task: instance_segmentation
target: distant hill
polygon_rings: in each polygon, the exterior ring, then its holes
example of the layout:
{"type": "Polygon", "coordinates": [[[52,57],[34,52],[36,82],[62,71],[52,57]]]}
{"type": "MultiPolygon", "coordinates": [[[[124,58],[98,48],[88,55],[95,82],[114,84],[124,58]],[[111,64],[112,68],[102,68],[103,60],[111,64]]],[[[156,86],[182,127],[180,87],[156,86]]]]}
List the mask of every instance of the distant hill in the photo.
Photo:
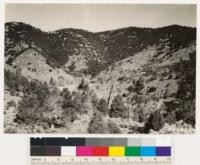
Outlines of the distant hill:
{"type": "Polygon", "coordinates": [[[12,65],[13,60],[27,49],[34,49],[43,55],[46,59],[48,64],[55,68],[60,68],[65,66],[68,71],[74,70],[78,72],[83,72],[95,75],[112,64],[113,62],[117,62],[126,58],[130,57],[152,45],[160,45],[160,50],[167,48],[169,53],[173,53],[175,51],[188,45],[196,40],[196,28],[187,27],[175,25],[155,29],[149,28],[143,28],[131,27],[97,33],[92,33],[84,30],[76,29],[63,29],[52,32],[44,32],[39,29],[27,24],[20,22],[10,22],[5,24],[5,55],[7,64],[12,65]],[[80,61],[82,61],[81,65],[85,65],[85,67],[77,70],[72,66],[80,61]]]}

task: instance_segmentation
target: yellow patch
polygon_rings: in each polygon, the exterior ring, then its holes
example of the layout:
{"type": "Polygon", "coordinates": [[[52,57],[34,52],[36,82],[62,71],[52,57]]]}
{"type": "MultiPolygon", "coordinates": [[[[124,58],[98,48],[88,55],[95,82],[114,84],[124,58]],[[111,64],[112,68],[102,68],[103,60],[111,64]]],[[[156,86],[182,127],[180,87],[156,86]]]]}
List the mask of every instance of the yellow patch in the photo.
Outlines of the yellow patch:
{"type": "Polygon", "coordinates": [[[124,156],[125,154],[125,147],[113,146],[115,147],[109,147],[109,156],[124,156]]]}

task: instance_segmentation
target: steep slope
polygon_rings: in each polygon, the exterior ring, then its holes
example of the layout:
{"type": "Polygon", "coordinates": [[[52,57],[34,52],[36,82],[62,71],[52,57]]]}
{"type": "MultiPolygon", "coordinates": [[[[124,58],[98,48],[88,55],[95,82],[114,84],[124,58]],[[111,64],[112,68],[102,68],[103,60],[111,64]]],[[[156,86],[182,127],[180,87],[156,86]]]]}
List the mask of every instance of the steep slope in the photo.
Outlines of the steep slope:
{"type": "Polygon", "coordinates": [[[95,75],[115,62],[122,60],[142,51],[142,50],[154,45],[159,45],[160,54],[163,51],[167,51],[169,55],[175,51],[186,46],[190,43],[196,41],[196,28],[185,27],[176,25],[156,29],[146,28],[140,28],[132,27],[97,33],[92,33],[87,31],[75,29],[63,29],[52,32],[44,32],[30,25],[18,22],[10,22],[5,24],[5,59],[7,64],[12,65],[12,61],[18,56],[26,50],[31,48],[37,50],[40,54],[46,58],[48,64],[55,68],[59,68],[64,67],[66,71],[78,73],[88,73],[92,75],[95,75]]]}
{"type": "Polygon", "coordinates": [[[46,58],[39,53],[41,52],[39,52],[34,49],[26,49],[25,51],[14,59],[12,63],[12,67],[8,65],[5,66],[5,69],[8,70],[15,72],[16,70],[19,71],[22,76],[27,77],[30,81],[33,80],[38,80],[42,82],[46,82],[49,84],[52,80],[55,85],[61,89],[66,87],[71,91],[75,90],[77,87],[80,80],[80,78],[77,78],[67,73],[61,68],[54,68],[50,65],[47,64],[46,58]]]}
{"type": "Polygon", "coordinates": [[[65,66],[65,70],[71,72],[76,71],[82,73],[88,73],[93,74],[97,72],[98,66],[102,66],[106,62],[101,58],[103,57],[101,41],[98,37],[92,33],[86,31],[73,29],[66,29],[60,30],[53,32],[44,32],[29,25],[22,23],[15,22],[13,23],[6,23],[5,28],[5,55],[7,64],[12,65],[13,60],[27,49],[34,49],[42,54],[46,59],[48,64],[55,68],[60,68],[65,66]]]}
{"type": "MultiPolygon", "coordinates": [[[[126,89],[127,89],[134,77],[136,79],[141,77],[150,84],[153,78],[159,83],[160,75],[170,76],[166,73],[171,69],[172,69],[174,64],[177,63],[179,64],[181,59],[184,61],[190,61],[190,54],[195,52],[196,47],[195,42],[191,42],[191,43],[184,47],[174,51],[170,53],[164,49],[161,50],[162,43],[156,45],[150,46],[142,51],[137,53],[132,56],[115,63],[99,73],[97,77],[91,80],[96,85],[97,91],[101,97],[108,96],[109,90],[113,83],[114,87],[116,86],[119,90],[115,95],[120,93],[126,89]],[[156,79],[155,74],[158,74],[156,79]]],[[[157,88],[157,83],[153,85],[157,88]]],[[[174,70],[173,77],[176,73],[174,70]]]]}
{"type": "Polygon", "coordinates": [[[82,133],[92,132],[97,133],[95,128],[100,128],[107,133],[157,133],[174,132],[179,132],[187,133],[191,127],[194,132],[195,118],[196,42],[196,28],[185,27],[176,25],[153,29],[151,28],[141,28],[131,27],[97,33],[92,33],[84,30],[74,29],[63,29],[51,32],[44,32],[30,25],[18,22],[11,22],[5,24],[5,120],[5,132],[60,132],[76,133],[82,130],[82,133]],[[176,124],[183,126],[183,130],[176,130],[176,124]],[[173,130],[168,129],[169,125],[173,125],[173,130]],[[93,129],[88,130],[91,124],[93,129]]]}
{"type": "Polygon", "coordinates": [[[153,45],[159,45],[160,47],[159,46],[160,51],[166,50],[169,54],[172,53],[180,48],[182,48],[186,46],[191,42],[196,40],[196,28],[191,28],[182,26],[174,25],[170,25],[172,26],[168,26],[160,28],[153,29],[151,28],[145,28],[131,27],[119,29],[116,30],[97,33],[104,42],[105,48],[107,52],[109,52],[110,57],[109,55],[111,61],[108,62],[112,63],[123,59],[132,56],[136,53],[141,51],[146,48],[153,45]]]}

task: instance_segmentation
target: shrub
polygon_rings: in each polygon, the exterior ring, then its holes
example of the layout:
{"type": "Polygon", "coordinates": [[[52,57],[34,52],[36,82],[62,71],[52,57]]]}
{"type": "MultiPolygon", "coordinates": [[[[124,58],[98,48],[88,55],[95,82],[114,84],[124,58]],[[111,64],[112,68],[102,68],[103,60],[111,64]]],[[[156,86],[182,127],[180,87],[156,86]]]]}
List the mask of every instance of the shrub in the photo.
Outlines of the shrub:
{"type": "Polygon", "coordinates": [[[129,116],[127,114],[128,110],[125,106],[123,100],[123,98],[119,95],[115,96],[115,97],[112,102],[109,114],[111,117],[121,117],[125,118],[129,116]]]}
{"type": "Polygon", "coordinates": [[[102,114],[99,112],[95,112],[97,113],[94,113],[92,118],[91,119],[90,124],[89,122],[88,132],[91,133],[106,133],[106,127],[103,120],[102,114]]]}
{"type": "Polygon", "coordinates": [[[54,86],[55,86],[56,83],[54,79],[53,78],[52,76],[49,82],[49,85],[54,86]]]}
{"type": "Polygon", "coordinates": [[[108,134],[109,133],[113,134],[117,134],[121,133],[121,131],[118,125],[116,125],[118,124],[112,121],[113,120],[108,120],[107,127],[108,134]]]}
{"type": "Polygon", "coordinates": [[[97,93],[92,92],[91,95],[91,101],[94,107],[97,107],[99,103],[99,100],[96,94],[97,93]]]}
{"type": "Polygon", "coordinates": [[[151,93],[156,91],[156,87],[148,87],[147,89],[147,93],[151,93]]]}
{"type": "Polygon", "coordinates": [[[17,133],[17,131],[16,127],[11,125],[7,125],[5,128],[4,132],[7,133],[17,133]]]}
{"type": "Polygon", "coordinates": [[[76,68],[74,60],[68,68],[70,72],[74,72],[76,68]]]}
{"type": "Polygon", "coordinates": [[[35,108],[37,104],[37,100],[35,95],[33,96],[25,96],[27,95],[23,96],[21,102],[20,100],[18,106],[17,110],[16,121],[20,123],[21,122],[27,124],[34,124],[38,118],[37,117],[35,110],[35,108]]]}
{"type": "Polygon", "coordinates": [[[151,114],[147,120],[147,123],[146,121],[144,128],[145,126],[144,130],[145,128],[145,133],[148,133],[150,129],[153,129],[154,131],[158,131],[164,126],[165,122],[165,120],[163,116],[159,111],[155,111],[155,112],[151,114]]]}
{"type": "Polygon", "coordinates": [[[77,118],[77,114],[80,113],[85,113],[85,111],[83,111],[84,107],[85,100],[85,96],[79,92],[75,92],[71,93],[66,87],[61,93],[60,96],[62,96],[62,101],[61,105],[64,111],[64,115],[69,119],[71,120],[69,121],[73,121],[77,118]]]}
{"type": "Polygon", "coordinates": [[[130,92],[134,92],[139,95],[140,93],[141,95],[141,90],[144,88],[143,79],[141,78],[137,79],[133,79],[131,86],[128,87],[128,91],[130,92]]]}
{"type": "Polygon", "coordinates": [[[7,104],[8,107],[16,107],[16,103],[12,100],[13,101],[9,101],[7,104]]]}
{"type": "Polygon", "coordinates": [[[133,84],[135,87],[135,92],[138,94],[140,94],[140,92],[144,87],[143,83],[143,79],[141,78],[140,78],[136,80],[133,80],[133,84]]]}
{"type": "Polygon", "coordinates": [[[73,109],[78,113],[83,113],[87,112],[82,110],[85,110],[85,102],[87,101],[87,97],[86,99],[85,95],[84,95],[79,92],[75,92],[77,93],[73,93],[73,100],[72,98],[73,104],[73,109]]]}
{"type": "Polygon", "coordinates": [[[108,113],[108,109],[107,102],[105,99],[101,98],[98,104],[97,109],[98,110],[104,114],[104,115],[108,113]]]}
{"type": "Polygon", "coordinates": [[[43,83],[37,80],[33,80],[29,82],[28,78],[22,76],[19,71],[13,72],[8,71],[10,70],[5,70],[5,83],[10,89],[12,95],[15,95],[15,93],[20,91],[24,93],[25,94],[31,95],[35,94],[39,97],[38,100],[40,100],[41,105],[46,97],[49,93],[48,87],[47,83],[43,83]]]}
{"type": "Polygon", "coordinates": [[[48,86],[46,82],[45,83],[41,83],[41,82],[37,84],[36,93],[35,93],[37,97],[38,102],[40,107],[44,105],[42,104],[44,104],[45,100],[49,94],[49,91],[48,86]]]}
{"type": "Polygon", "coordinates": [[[145,113],[145,109],[144,105],[142,106],[141,104],[137,104],[136,108],[134,112],[134,115],[133,120],[138,122],[143,123],[145,120],[146,122],[147,114],[145,113]]]}
{"type": "Polygon", "coordinates": [[[131,85],[126,89],[130,92],[134,92],[134,88],[133,85],[131,85]]]}
{"type": "Polygon", "coordinates": [[[64,88],[62,92],[59,94],[61,95],[63,99],[62,106],[63,109],[66,109],[74,106],[74,104],[72,100],[72,95],[70,91],[66,88],[64,88]]]}
{"type": "Polygon", "coordinates": [[[171,112],[167,113],[166,117],[165,118],[165,122],[169,123],[170,124],[174,124],[176,121],[176,114],[174,110],[173,112],[171,112]]]}
{"type": "Polygon", "coordinates": [[[4,73],[5,80],[4,80],[6,85],[9,87],[12,92],[12,95],[15,95],[15,92],[18,91],[19,91],[20,83],[20,76],[19,78],[17,72],[12,72],[8,70],[5,70],[4,73]]]}
{"type": "Polygon", "coordinates": [[[83,77],[79,85],[78,86],[78,90],[81,90],[84,95],[89,89],[89,85],[84,79],[83,77]]]}
{"type": "Polygon", "coordinates": [[[183,101],[180,107],[176,112],[176,116],[177,120],[182,120],[189,124],[192,124],[190,125],[195,126],[195,102],[193,101],[188,101],[190,100],[186,101],[187,100],[183,101]]]}
{"type": "Polygon", "coordinates": [[[75,109],[70,108],[72,109],[68,109],[63,112],[63,114],[65,117],[67,119],[71,122],[75,121],[77,118],[77,112],[73,110],[75,109]]]}

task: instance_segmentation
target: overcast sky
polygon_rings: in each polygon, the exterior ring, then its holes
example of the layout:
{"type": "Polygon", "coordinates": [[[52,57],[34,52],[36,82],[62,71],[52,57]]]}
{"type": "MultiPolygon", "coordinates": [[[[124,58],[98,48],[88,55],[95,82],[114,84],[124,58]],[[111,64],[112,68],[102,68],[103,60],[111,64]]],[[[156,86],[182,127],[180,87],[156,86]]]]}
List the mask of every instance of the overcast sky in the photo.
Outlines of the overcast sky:
{"type": "Polygon", "coordinates": [[[196,5],[112,5],[83,5],[51,4],[6,4],[6,22],[14,21],[18,21],[27,23],[46,31],[50,31],[59,29],[64,28],[76,28],[83,29],[95,32],[100,31],[115,29],[123,27],[133,26],[142,27],[159,27],[174,24],[184,25],[189,26],[196,27],[196,5]]]}

